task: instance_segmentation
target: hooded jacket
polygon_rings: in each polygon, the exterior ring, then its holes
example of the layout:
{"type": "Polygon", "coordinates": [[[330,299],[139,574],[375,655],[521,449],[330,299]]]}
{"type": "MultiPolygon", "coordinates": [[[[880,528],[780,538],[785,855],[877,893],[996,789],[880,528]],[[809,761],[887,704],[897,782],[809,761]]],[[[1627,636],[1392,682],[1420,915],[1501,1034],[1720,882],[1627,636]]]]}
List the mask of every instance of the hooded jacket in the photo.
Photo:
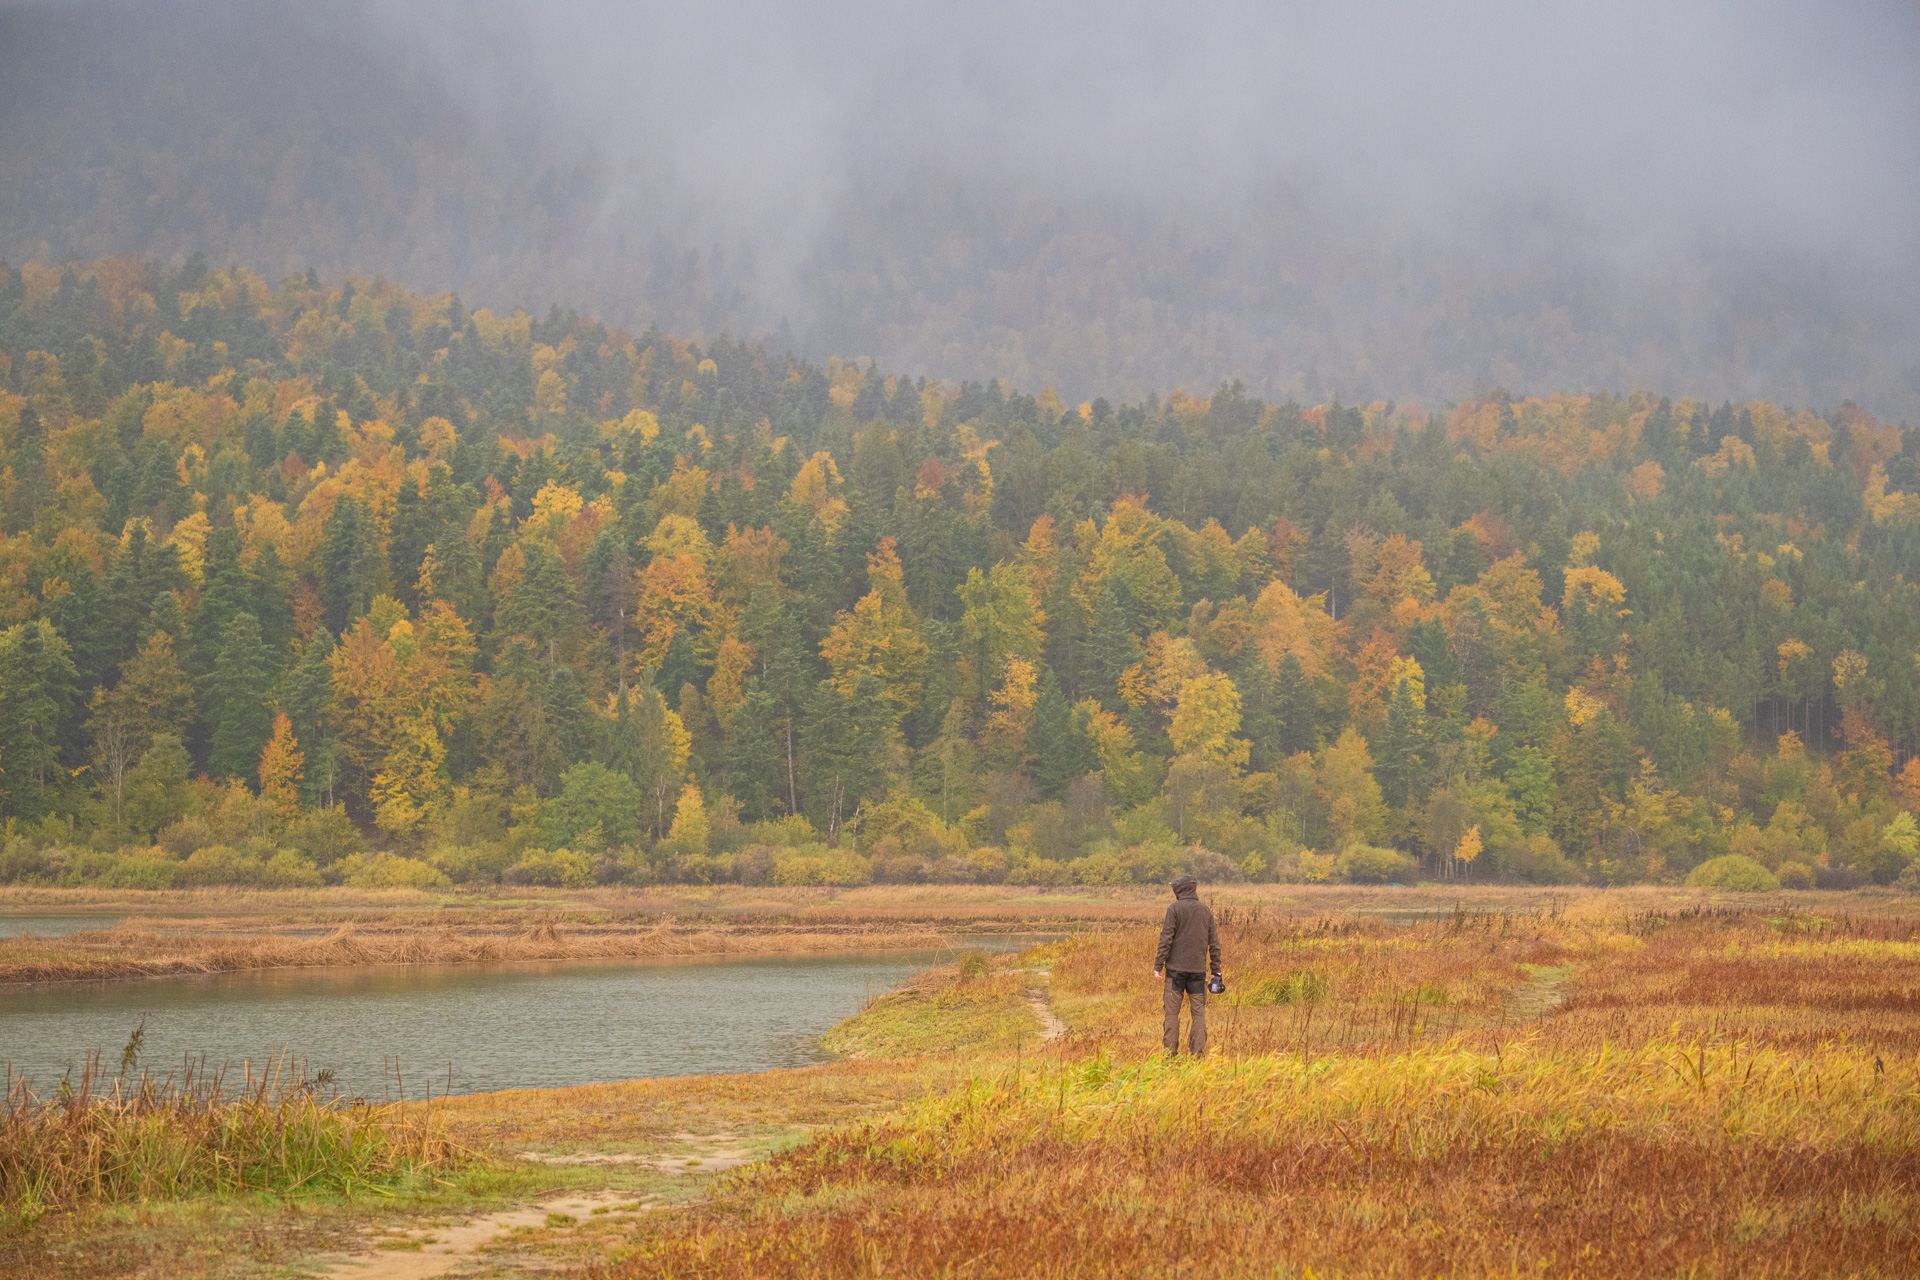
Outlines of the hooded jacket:
{"type": "Polygon", "coordinates": [[[1155,965],[1157,971],[1173,970],[1182,972],[1219,974],[1221,970],[1221,950],[1216,926],[1211,910],[1197,898],[1197,881],[1191,876],[1182,876],[1172,883],[1176,900],[1168,907],[1160,936],[1155,965]]]}

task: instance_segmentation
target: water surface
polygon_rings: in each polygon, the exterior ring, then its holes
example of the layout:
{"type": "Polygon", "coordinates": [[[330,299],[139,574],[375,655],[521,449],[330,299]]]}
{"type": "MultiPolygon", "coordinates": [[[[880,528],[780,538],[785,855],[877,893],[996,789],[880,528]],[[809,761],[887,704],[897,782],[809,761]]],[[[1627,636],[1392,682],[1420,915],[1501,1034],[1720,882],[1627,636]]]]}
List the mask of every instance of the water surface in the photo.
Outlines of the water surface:
{"type": "Polygon", "coordinates": [[[58,937],[81,931],[111,929],[120,919],[115,916],[0,916],[0,938],[12,937],[30,933],[41,938],[58,937]]]}
{"type": "MultiPolygon", "coordinates": [[[[309,1073],[330,1068],[345,1091],[372,1096],[420,1096],[426,1087],[464,1092],[569,1085],[652,1076],[754,1071],[824,1062],[819,1034],[922,968],[953,957],[951,951],[693,961],[541,962],[279,970],[135,981],[41,984],[0,991],[0,1060],[48,1087],[96,1048],[116,1066],[130,1032],[146,1020],[141,1062],[164,1074],[190,1053],[215,1063],[261,1062],[284,1050],[307,1061],[309,1073]]],[[[1018,939],[980,939],[977,946],[1012,946],[1018,939]]]]}

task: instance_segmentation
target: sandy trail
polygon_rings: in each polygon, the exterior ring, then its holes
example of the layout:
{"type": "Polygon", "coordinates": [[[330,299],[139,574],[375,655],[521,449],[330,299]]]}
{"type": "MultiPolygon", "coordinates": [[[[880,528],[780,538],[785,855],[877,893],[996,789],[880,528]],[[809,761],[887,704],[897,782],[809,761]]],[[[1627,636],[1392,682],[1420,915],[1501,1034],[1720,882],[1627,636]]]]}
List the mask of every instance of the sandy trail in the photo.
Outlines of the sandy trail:
{"type": "Polygon", "coordinates": [[[528,1206],[476,1216],[456,1225],[400,1229],[377,1234],[373,1248],[323,1260],[329,1274],[348,1280],[421,1280],[446,1275],[476,1255],[480,1247],[515,1229],[548,1227],[550,1214],[565,1214],[579,1220],[604,1207],[615,1213],[642,1213],[651,1207],[634,1201],[630,1195],[608,1191],[580,1194],[562,1194],[528,1206]]]}
{"type": "Polygon", "coordinates": [[[1067,1032],[1067,1026],[1052,1010],[1047,990],[1043,987],[1031,987],[1026,992],[1027,999],[1041,1027],[1043,1042],[1055,1040],[1067,1032]]]}

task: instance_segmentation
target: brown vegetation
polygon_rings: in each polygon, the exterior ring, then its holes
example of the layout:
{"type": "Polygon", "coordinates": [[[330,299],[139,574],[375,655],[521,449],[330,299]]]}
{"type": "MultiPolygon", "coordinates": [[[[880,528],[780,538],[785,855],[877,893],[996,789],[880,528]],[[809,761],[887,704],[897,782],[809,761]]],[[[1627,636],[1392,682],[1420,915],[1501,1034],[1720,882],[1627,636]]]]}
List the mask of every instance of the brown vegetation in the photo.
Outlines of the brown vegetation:
{"type": "Polygon", "coordinates": [[[742,1178],[709,1208],[644,1229],[607,1276],[819,1276],[955,1272],[985,1276],[1094,1276],[1143,1271],[1216,1275],[1653,1274],[1732,1275],[1912,1274],[1920,1256],[1920,1070],[1913,1055],[1920,1026],[1920,930],[1909,918],[1687,910],[1622,912],[1602,895],[1586,895],[1564,910],[1455,916],[1405,928],[1331,912],[1310,920],[1243,909],[1221,910],[1231,992],[1215,1006],[1216,1054],[1201,1063],[1157,1055],[1158,994],[1146,973],[1152,938],[1143,929],[1084,936],[1028,955],[1022,963],[1052,964],[1052,998],[1071,1034],[1016,1060],[975,1058],[972,1082],[872,1124],[834,1131],[742,1178]]]}

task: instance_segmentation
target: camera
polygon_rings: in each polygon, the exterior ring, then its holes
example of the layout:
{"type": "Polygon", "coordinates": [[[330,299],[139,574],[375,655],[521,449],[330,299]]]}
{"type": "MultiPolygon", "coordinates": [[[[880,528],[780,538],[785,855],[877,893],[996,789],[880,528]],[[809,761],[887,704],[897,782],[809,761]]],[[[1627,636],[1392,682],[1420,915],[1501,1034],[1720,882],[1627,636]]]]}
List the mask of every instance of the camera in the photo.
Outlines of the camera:
{"type": "Polygon", "coordinates": [[[1226,989],[1223,977],[1218,974],[1213,974],[1210,979],[1207,988],[1210,994],[1223,994],[1226,989]]]}

